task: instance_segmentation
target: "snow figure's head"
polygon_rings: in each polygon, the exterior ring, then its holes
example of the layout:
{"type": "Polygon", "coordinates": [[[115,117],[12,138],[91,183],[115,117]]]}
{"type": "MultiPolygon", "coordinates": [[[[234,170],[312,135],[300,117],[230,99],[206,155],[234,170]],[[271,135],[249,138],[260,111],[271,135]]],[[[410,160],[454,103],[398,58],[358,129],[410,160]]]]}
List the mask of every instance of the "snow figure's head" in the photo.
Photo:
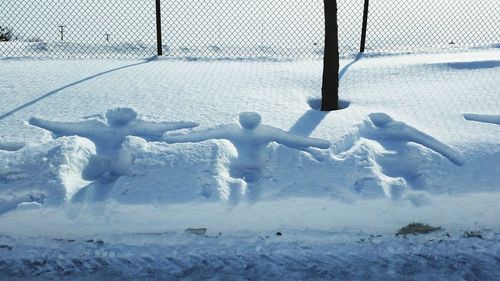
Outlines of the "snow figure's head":
{"type": "Polygon", "coordinates": [[[239,122],[242,128],[250,130],[252,130],[258,127],[261,123],[261,115],[255,112],[243,112],[239,114],[239,122]]]}
{"type": "Polygon", "coordinates": [[[116,108],[107,111],[106,116],[108,124],[115,127],[122,126],[126,125],[137,118],[137,113],[131,108],[116,108]]]}
{"type": "Polygon", "coordinates": [[[377,112],[379,113],[370,113],[368,116],[369,118],[376,127],[384,127],[389,123],[393,121],[393,120],[390,116],[385,113],[377,112]]]}

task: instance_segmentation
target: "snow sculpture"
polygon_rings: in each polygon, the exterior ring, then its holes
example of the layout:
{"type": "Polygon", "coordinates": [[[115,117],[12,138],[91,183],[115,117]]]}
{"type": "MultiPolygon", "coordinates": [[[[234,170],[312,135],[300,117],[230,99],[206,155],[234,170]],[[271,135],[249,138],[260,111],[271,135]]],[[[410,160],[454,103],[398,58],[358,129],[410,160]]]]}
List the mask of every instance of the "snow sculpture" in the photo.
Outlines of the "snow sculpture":
{"type": "Polygon", "coordinates": [[[96,145],[96,161],[89,165],[84,173],[84,177],[89,180],[93,180],[98,179],[104,176],[109,179],[113,180],[127,172],[128,167],[132,160],[127,150],[127,145],[123,145],[128,135],[140,137],[148,141],[157,141],[161,139],[161,135],[167,131],[196,127],[199,124],[192,122],[155,122],[142,120],[138,118],[138,114],[131,108],[116,108],[108,110],[105,117],[100,116],[96,118],[85,119],[78,122],[59,122],[46,120],[34,117],[29,120],[30,124],[53,132],[56,137],[77,135],[91,140],[96,145]]]}
{"type": "Polygon", "coordinates": [[[400,140],[407,142],[413,142],[426,147],[444,156],[456,165],[460,166],[464,164],[464,159],[459,153],[452,148],[431,136],[420,131],[410,126],[403,122],[393,120],[390,116],[384,113],[370,113],[369,117],[374,126],[371,133],[372,136],[380,139],[386,139],[395,141],[400,140]]]}
{"type": "Polygon", "coordinates": [[[295,149],[304,150],[310,147],[314,147],[322,149],[326,149],[330,147],[331,143],[325,140],[313,138],[304,137],[287,132],[280,129],[264,125],[261,125],[261,117],[258,113],[252,112],[244,112],[239,114],[239,124],[227,124],[201,131],[192,132],[182,135],[166,135],[163,140],[168,143],[193,142],[199,142],[212,139],[225,139],[230,141],[236,148],[238,156],[230,165],[230,172],[232,177],[237,178],[242,178],[248,182],[254,182],[259,180],[261,172],[264,166],[265,156],[265,149],[270,142],[275,142],[295,149]]]}

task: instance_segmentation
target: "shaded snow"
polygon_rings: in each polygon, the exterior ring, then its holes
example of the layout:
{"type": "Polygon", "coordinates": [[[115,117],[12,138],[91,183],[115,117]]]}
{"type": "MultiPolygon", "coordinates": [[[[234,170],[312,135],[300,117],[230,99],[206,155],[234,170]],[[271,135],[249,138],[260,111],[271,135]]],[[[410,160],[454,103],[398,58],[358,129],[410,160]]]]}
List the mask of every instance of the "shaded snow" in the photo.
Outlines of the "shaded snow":
{"type": "Polygon", "coordinates": [[[490,115],[470,114],[464,114],[464,118],[467,120],[472,121],[487,123],[490,123],[500,125],[500,115],[490,115]]]}
{"type": "Polygon", "coordinates": [[[11,151],[16,151],[22,149],[25,145],[24,143],[20,142],[0,142],[0,150],[11,151]]]}
{"type": "Polygon", "coordinates": [[[29,239],[19,240],[9,237],[0,237],[0,278],[10,280],[45,280],[49,279],[66,280],[271,280],[282,279],[285,275],[287,280],[477,280],[496,280],[500,278],[498,255],[500,237],[489,231],[480,232],[482,238],[473,237],[469,238],[464,237],[464,232],[452,232],[442,231],[432,235],[400,237],[387,233],[345,232],[341,233],[287,230],[281,228],[279,237],[275,232],[265,232],[252,235],[243,233],[235,236],[215,235],[200,236],[185,234],[163,233],[140,233],[115,237],[90,237],[78,239],[59,237],[55,239],[29,239]]]}
{"type": "MultiPolygon", "coordinates": [[[[3,232],[14,233],[30,220],[19,219],[32,211],[64,212],[55,218],[81,223],[86,220],[86,211],[111,221],[129,213],[133,206],[155,206],[168,208],[176,205],[179,213],[187,213],[196,204],[220,208],[219,218],[224,218],[236,206],[283,201],[285,206],[293,206],[289,202],[320,198],[329,204],[342,206],[336,211],[347,216],[345,221],[324,224],[324,230],[348,224],[353,218],[348,206],[355,203],[365,207],[359,213],[357,228],[373,220],[382,228],[387,222],[409,223],[415,219],[430,220],[435,213],[454,208],[464,198],[485,193],[495,197],[499,189],[500,128],[464,121],[463,112],[494,116],[499,107],[497,78],[500,68],[490,65],[499,55],[498,51],[486,51],[482,53],[369,58],[360,56],[353,61],[343,61],[341,88],[344,110],[327,113],[317,111],[314,102],[318,98],[321,73],[321,61],[183,61],[173,60],[117,61],[2,60],[2,98],[0,119],[1,143],[25,143],[0,151],[0,204],[3,232]],[[396,206],[378,214],[379,219],[362,219],[364,214],[373,212],[382,201],[396,206]],[[199,129],[163,134],[167,130],[193,127],[199,123],[199,129]],[[244,114],[243,124],[234,124],[234,119],[242,112],[260,112],[244,114]],[[421,216],[416,215],[420,207],[430,211],[421,216]],[[30,204],[39,204],[41,209],[27,210],[30,204]],[[117,203],[116,212],[109,212],[108,207],[117,203]],[[257,126],[251,134],[242,128],[257,126]],[[259,126],[261,115],[266,125],[259,126]],[[457,62],[471,67],[457,67],[457,62]]],[[[447,221],[456,226],[474,225],[478,213],[500,214],[498,207],[484,203],[485,197],[479,197],[463,212],[447,221]]],[[[254,214],[243,227],[252,229],[260,223],[274,225],[261,214],[254,214]]],[[[164,230],[178,230],[177,221],[157,223],[164,230]]],[[[230,217],[227,228],[241,229],[239,217],[230,217]]],[[[493,220],[479,221],[480,227],[499,228],[493,220]]],[[[332,217],[317,211],[315,225],[332,217]]],[[[92,217],[85,226],[93,230],[97,222],[92,217]]],[[[50,223],[46,218],[41,218],[39,229],[50,223]]],[[[299,227],[308,221],[302,218],[295,225],[299,227]]],[[[195,219],[194,215],[183,218],[188,221],[195,219]]]]}

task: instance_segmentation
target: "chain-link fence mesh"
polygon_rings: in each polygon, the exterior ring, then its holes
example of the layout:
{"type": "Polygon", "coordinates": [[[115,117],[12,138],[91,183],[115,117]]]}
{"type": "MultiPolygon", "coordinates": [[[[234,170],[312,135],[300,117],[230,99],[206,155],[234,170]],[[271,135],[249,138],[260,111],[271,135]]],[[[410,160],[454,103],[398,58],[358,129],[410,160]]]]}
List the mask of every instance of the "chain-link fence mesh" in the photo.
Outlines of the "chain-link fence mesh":
{"type": "Polygon", "coordinates": [[[60,58],[113,57],[142,57],[154,55],[156,51],[155,0],[142,1],[134,0],[45,0],[41,1],[27,0],[0,0],[0,26],[12,29],[13,37],[10,42],[0,42],[0,56],[7,56],[52,57],[60,58]]]}
{"type": "MultiPolygon", "coordinates": [[[[164,56],[178,57],[237,58],[322,58],[324,39],[324,19],[323,0],[161,0],[162,48],[164,56]]],[[[0,0],[0,56],[11,57],[108,58],[148,57],[157,54],[156,19],[155,0],[84,0],[80,1],[66,0],[0,0]]],[[[374,52],[430,50],[500,44],[500,0],[370,0],[366,50],[374,52]]],[[[338,0],[339,46],[341,56],[358,52],[360,45],[364,0],[338,0]]]]}
{"type": "Polygon", "coordinates": [[[441,49],[475,47],[495,45],[500,44],[500,1],[495,0],[371,0],[370,4],[366,47],[367,51],[383,52],[400,51],[437,50],[441,49]]]}

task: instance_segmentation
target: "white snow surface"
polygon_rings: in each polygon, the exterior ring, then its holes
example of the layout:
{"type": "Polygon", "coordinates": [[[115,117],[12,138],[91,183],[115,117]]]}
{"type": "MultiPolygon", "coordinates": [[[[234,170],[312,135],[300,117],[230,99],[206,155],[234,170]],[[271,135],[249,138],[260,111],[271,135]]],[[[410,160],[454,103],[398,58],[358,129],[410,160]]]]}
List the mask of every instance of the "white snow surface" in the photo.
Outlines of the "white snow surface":
{"type": "MultiPolygon", "coordinates": [[[[468,116],[487,115],[490,121],[500,114],[499,86],[496,78],[500,71],[500,51],[492,50],[465,54],[361,57],[342,62],[340,93],[345,109],[328,113],[317,111],[321,73],[321,61],[230,61],[149,59],[144,61],[3,59],[1,68],[0,165],[0,221],[20,216],[21,210],[14,211],[19,203],[36,202],[42,205],[42,212],[96,203],[168,207],[172,205],[203,209],[207,203],[227,209],[254,208],[261,202],[319,200],[347,208],[379,200],[402,210],[382,215],[380,228],[393,227],[407,208],[417,213],[424,208],[443,208],[444,201],[476,194],[499,195],[500,127],[494,123],[470,122],[468,116]],[[238,133],[238,113],[259,112],[263,126],[238,133]],[[138,119],[127,125],[120,118],[138,119]],[[113,111],[117,116],[111,125],[113,111]]],[[[474,220],[457,216],[446,221],[460,226],[474,220]]],[[[486,227],[499,227],[498,223],[485,217],[477,218],[486,227]]],[[[253,229],[251,224],[234,224],[234,231],[253,229]]],[[[331,228],[350,227],[348,219],[345,226],[331,221],[331,228]]],[[[485,208],[485,204],[479,203],[470,208],[485,208]]],[[[498,207],[487,211],[498,215],[498,207]]],[[[79,220],[78,216],[68,216],[68,220],[79,220]]],[[[165,224],[166,231],[177,226],[165,224]]],[[[411,221],[415,218],[410,215],[403,220],[411,221]]]]}
{"type": "MultiPolygon", "coordinates": [[[[494,233],[500,233],[500,125],[500,51],[494,49],[481,52],[429,55],[358,57],[341,62],[340,89],[342,110],[326,113],[318,111],[322,61],[269,61],[149,59],[141,61],[91,60],[0,59],[0,234],[4,245],[16,244],[8,239],[58,238],[83,240],[100,236],[112,241],[119,235],[172,233],[180,235],[188,228],[207,228],[209,235],[264,235],[279,230],[322,233],[323,238],[333,233],[368,232],[391,236],[399,228],[411,222],[424,222],[457,233],[471,229],[494,233]]],[[[402,243],[384,237],[384,247],[402,243]]],[[[486,257],[500,255],[496,245],[486,257]]],[[[313,248],[303,255],[317,255],[320,249],[313,248]]],[[[349,240],[353,246],[359,235],[353,235],[349,240]]],[[[243,248],[256,246],[245,240],[243,248]]],[[[306,235],[297,234],[303,244],[306,235]]],[[[230,237],[224,243],[235,243],[230,237]]],[[[0,262],[0,273],[6,274],[0,262]]],[[[1,251],[10,251],[6,245],[1,251]]]]}

